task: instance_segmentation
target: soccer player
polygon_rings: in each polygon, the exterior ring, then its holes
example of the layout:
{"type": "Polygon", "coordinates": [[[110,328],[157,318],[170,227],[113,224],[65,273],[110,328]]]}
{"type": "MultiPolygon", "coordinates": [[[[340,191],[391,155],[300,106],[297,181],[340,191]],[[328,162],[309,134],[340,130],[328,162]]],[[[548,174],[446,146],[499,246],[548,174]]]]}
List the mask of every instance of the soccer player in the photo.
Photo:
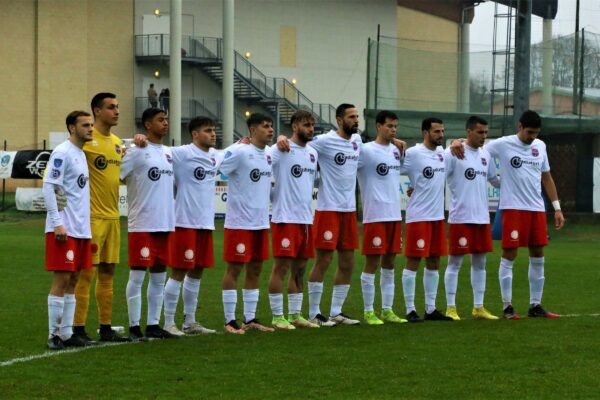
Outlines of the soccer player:
{"type": "Polygon", "coordinates": [[[175,219],[173,193],[173,157],[170,148],[161,144],[168,131],[168,122],[164,111],[156,108],[149,108],[142,113],[142,123],[147,133],[148,144],[145,148],[136,147],[129,149],[123,158],[120,177],[126,181],[128,194],[128,241],[130,273],[126,291],[129,319],[129,336],[132,341],[138,341],[147,338],[169,338],[174,336],[159,327],[166,273],[166,266],[170,259],[170,237],[174,229],[175,219]],[[147,292],[148,314],[145,337],[140,329],[142,286],[148,268],[150,275],[147,292]]]}
{"type": "Polygon", "coordinates": [[[452,155],[449,148],[445,151],[446,173],[450,196],[449,217],[449,249],[448,264],[444,276],[447,305],[446,315],[454,320],[460,320],[456,307],[456,295],[458,283],[458,275],[465,254],[471,254],[471,284],[474,297],[472,315],[475,319],[495,320],[499,319],[484,308],[484,298],[486,282],[486,253],[493,251],[489,214],[487,192],[487,181],[499,188],[499,182],[494,161],[483,146],[488,134],[488,122],[478,116],[471,116],[466,123],[467,140],[465,144],[465,155],[462,160],[452,155]]]}
{"type": "Polygon", "coordinates": [[[46,271],[53,271],[53,280],[48,300],[49,336],[47,344],[49,348],[55,350],[70,346],[84,346],[96,343],[73,335],[73,321],[76,302],[74,291],[79,271],[92,268],[91,250],[89,173],[82,148],[85,143],[92,140],[93,121],[89,113],[82,111],[73,111],[65,119],[70,138],[55,148],[50,157],[43,184],[43,193],[47,211],[46,228],[46,271]],[[56,195],[57,190],[63,192],[67,199],[67,205],[62,211],[58,211],[56,195]]]}
{"type": "Polygon", "coordinates": [[[382,325],[384,321],[398,323],[407,322],[392,311],[395,290],[394,263],[396,254],[401,253],[402,242],[400,202],[400,152],[391,142],[396,137],[398,117],[390,111],[380,111],[376,117],[376,127],[377,135],[375,141],[365,144],[361,149],[358,166],[358,180],[361,192],[363,211],[363,234],[362,253],[366,258],[365,267],[361,277],[365,322],[370,325],[382,325]],[[375,274],[379,265],[381,265],[380,285],[381,289],[382,305],[381,320],[375,314],[373,306],[375,294],[375,274]]]}
{"type": "Polygon", "coordinates": [[[100,341],[117,342],[129,340],[120,336],[112,328],[113,279],[115,271],[115,265],[119,263],[120,243],[120,217],[118,205],[120,164],[122,155],[121,140],[110,130],[118,124],[119,112],[118,102],[114,94],[103,92],[95,95],[90,103],[94,119],[93,140],[86,143],[83,148],[87,161],[90,177],[92,250],[93,269],[81,271],[75,291],[76,305],[74,324],[74,334],[90,341],[85,329],[88,312],[91,282],[97,270],[95,293],[100,325],[100,341]]]}
{"type": "Polygon", "coordinates": [[[308,111],[298,110],[291,117],[292,134],[289,152],[280,151],[276,146],[269,149],[275,181],[272,198],[273,215],[271,221],[272,242],[274,259],[274,265],[269,282],[269,298],[273,315],[272,326],[278,329],[294,329],[298,327],[319,328],[318,324],[311,323],[302,316],[301,311],[303,296],[303,278],[308,258],[314,258],[314,244],[312,234],[312,195],[317,167],[317,152],[307,145],[313,138],[315,121],[314,116],[308,111]],[[283,283],[286,273],[291,270],[288,285],[288,320],[283,316],[283,283]]]}
{"type": "MultiPolygon", "coordinates": [[[[520,116],[517,134],[502,137],[490,142],[484,147],[491,155],[499,160],[502,185],[499,207],[502,211],[502,254],[499,271],[499,277],[503,306],[503,317],[512,320],[520,319],[520,315],[516,313],[512,305],[512,269],[519,247],[529,247],[529,267],[530,307],[528,311],[528,317],[557,318],[557,314],[546,311],[541,305],[544,283],[544,248],[548,242],[544,201],[541,192],[543,187],[554,208],[555,229],[559,230],[564,226],[565,220],[561,210],[556,187],[551,174],[545,143],[537,138],[541,130],[542,122],[541,118],[535,111],[527,110],[520,116]]],[[[453,148],[462,146],[453,144],[453,148]]]]}
{"type": "Polygon", "coordinates": [[[425,320],[453,321],[436,309],[435,303],[438,289],[440,256],[446,256],[446,236],[444,214],[445,165],[442,145],[444,136],[444,126],[442,120],[435,118],[427,118],[422,121],[423,143],[418,144],[407,150],[401,168],[402,173],[408,175],[414,190],[406,209],[406,234],[405,255],[407,259],[407,264],[403,272],[402,281],[408,322],[423,322],[416,311],[414,303],[416,276],[421,258],[425,258],[426,266],[423,279],[425,294],[425,320]]]}
{"type": "Polygon", "coordinates": [[[215,121],[206,117],[195,117],[189,122],[188,129],[192,139],[192,144],[172,148],[176,189],[175,208],[175,224],[174,245],[172,249],[171,275],[165,286],[164,295],[165,330],[176,336],[187,334],[212,334],[216,331],[204,327],[196,321],[196,313],[201,280],[204,269],[214,267],[213,241],[215,198],[215,180],[222,156],[214,148],[216,140],[215,121]],[[178,329],[175,323],[175,314],[182,284],[183,288],[184,317],[183,332],[178,329]]]}
{"type": "Polygon", "coordinates": [[[224,228],[224,259],[227,263],[227,269],[224,275],[222,287],[222,296],[225,318],[224,331],[234,334],[244,334],[246,330],[253,329],[266,332],[273,332],[273,328],[262,325],[255,315],[259,296],[259,278],[263,261],[269,258],[268,241],[269,215],[269,199],[271,187],[272,159],[265,151],[266,145],[271,142],[273,135],[273,122],[270,117],[260,114],[252,114],[246,121],[251,134],[250,145],[234,145],[227,148],[219,170],[228,177],[228,195],[224,228]],[[245,274],[243,288],[244,315],[245,319],[241,329],[237,323],[235,315],[237,300],[237,280],[245,266],[245,274]]]}

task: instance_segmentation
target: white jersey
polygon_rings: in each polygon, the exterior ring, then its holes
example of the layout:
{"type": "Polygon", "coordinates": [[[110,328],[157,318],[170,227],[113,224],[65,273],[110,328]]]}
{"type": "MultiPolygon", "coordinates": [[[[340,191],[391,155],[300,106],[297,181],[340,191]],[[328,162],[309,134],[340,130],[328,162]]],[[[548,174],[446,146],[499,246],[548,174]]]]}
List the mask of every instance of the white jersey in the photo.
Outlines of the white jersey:
{"type": "Polygon", "coordinates": [[[371,142],[364,145],[361,149],[357,173],[361,194],[363,213],[363,223],[394,221],[401,221],[400,198],[400,152],[393,144],[382,145],[375,142],[371,142]]]}
{"type": "Polygon", "coordinates": [[[494,161],[486,150],[482,148],[473,148],[464,144],[465,157],[461,160],[451,155],[449,148],[445,151],[446,173],[450,196],[449,216],[448,222],[454,224],[490,224],[487,190],[487,181],[495,182],[497,173],[494,161]]]}
{"type": "Polygon", "coordinates": [[[184,228],[214,230],[215,194],[215,185],[217,172],[222,160],[222,154],[211,147],[206,153],[193,143],[186,145],[171,148],[173,158],[176,190],[175,203],[175,226],[184,228]]]}
{"type": "Polygon", "coordinates": [[[313,224],[312,197],[313,188],[316,175],[318,155],[316,151],[308,146],[302,147],[290,141],[290,152],[282,152],[275,146],[268,150],[273,162],[272,168],[275,181],[272,199],[272,222],[279,223],[313,224]]]}
{"type": "Polygon", "coordinates": [[[362,140],[359,134],[353,134],[349,140],[342,138],[336,131],[332,130],[327,133],[316,136],[307,144],[317,151],[319,157],[320,177],[316,210],[323,211],[335,211],[350,212],[356,210],[355,193],[358,162],[362,140]]]}
{"type": "Polygon", "coordinates": [[[408,202],[406,213],[406,223],[425,221],[435,221],[444,219],[444,203],[445,173],[444,150],[440,145],[434,150],[430,150],[422,144],[417,144],[407,150],[401,168],[401,173],[408,176],[414,191],[408,202]]]}
{"type": "Polygon", "coordinates": [[[537,138],[529,145],[521,142],[517,135],[512,135],[496,139],[483,146],[491,155],[499,160],[502,187],[500,191],[500,198],[499,209],[506,209],[525,210],[532,211],[545,211],[544,202],[542,197],[541,174],[550,170],[545,143],[537,138]]]}
{"type": "Polygon", "coordinates": [[[84,151],[67,140],[56,147],[50,156],[45,173],[44,182],[59,186],[65,194],[67,199],[67,206],[59,213],[59,220],[53,221],[49,214],[46,219],[45,233],[54,232],[55,226],[63,225],[70,237],[82,239],[91,239],[90,216],[90,201],[89,172],[84,151]]]}
{"type": "Polygon", "coordinates": [[[172,150],[166,146],[149,142],[145,148],[135,147],[128,150],[122,160],[120,173],[121,179],[126,181],[128,197],[128,232],[165,232],[174,230],[175,218],[173,193],[174,179],[172,150]]]}
{"type": "Polygon", "coordinates": [[[245,145],[238,144],[229,147],[226,151],[219,170],[228,177],[228,194],[226,208],[226,214],[224,227],[230,229],[259,230],[269,228],[269,204],[271,184],[272,164],[271,156],[264,150],[252,145],[245,145]]]}

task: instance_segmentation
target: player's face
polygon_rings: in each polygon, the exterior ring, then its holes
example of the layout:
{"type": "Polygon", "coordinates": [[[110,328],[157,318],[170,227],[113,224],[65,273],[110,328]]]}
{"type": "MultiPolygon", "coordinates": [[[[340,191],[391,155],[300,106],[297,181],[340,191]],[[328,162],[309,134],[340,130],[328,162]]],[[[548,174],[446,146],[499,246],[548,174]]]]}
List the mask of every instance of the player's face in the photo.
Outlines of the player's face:
{"type": "Polygon", "coordinates": [[[194,142],[201,147],[206,148],[214,147],[216,144],[216,131],[215,126],[202,126],[192,132],[194,142]]]}
{"type": "Polygon", "coordinates": [[[154,116],[151,121],[146,123],[146,127],[149,134],[153,134],[160,138],[162,138],[168,134],[169,127],[168,122],[168,118],[167,120],[166,114],[161,112],[154,116]]]}
{"type": "Polygon", "coordinates": [[[80,143],[88,142],[92,140],[93,124],[93,118],[90,116],[79,116],[77,120],[76,124],[71,126],[69,129],[72,134],[75,135],[76,140],[80,143]]]}
{"type": "Polygon", "coordinates": [[[517,134],[519,138],[523,143],[527,144],[531,144],[538,136],[541,131],[541,128],[524,128],[519,124],[520,131],[517,134]]]}
{"type": "Polygon", "coordinates": [[[306,143],[312,140],[314,135],[314,131],[315,121],[313,120],[308,120],[306,119],[301,121],[295,122],[292,127],[293,133],[302,143],[306,143]]]}
{"type": "Polygon", "coordinates": [[[397,130],[398,120],[386,118],[383,124],[376,123],[377,135],[385,141],[389,143],[395,138],[397,130]]]}
{"type": "Polygon", "coordinates": [[[102,107],[94,109],[96,120],[102,123],[112,127],[118,125],[119,113],[119,105],[117,100],[112,98],[105,98],[103,101],[102,107]]]}
{"type": "Polygon", "coordinates": [[[264,121],[259,125],[252,127],[252,139],[255,143],[263,146],[272,142],[274,129],[273,128],[272,122],[268,121],[264,121]]]}
{"type": "Polygon", "coordinates": [[[436,146],[441,146],[443,143],[445,129],[444,131],[444,125],[439,123],[433,123],[432,122],[431,127],[428,131],[425,131],[427,136],[429,137],[429,139],[430,143],[436,146]]]}
{"type": "Polygon", "coordinates": [[[336,118],[338,126],[347,134],[353,134],[358,132],[359,120],[359,116],[358,112],[356,108],[350,108],[346,110],[343,118],[336,118]]]}
{"type": "Polygon", "coordinates": [[[467,141],[468,145],[474,148],[478,148],[483,146],[487,137],[489,129],[488,125],[483,125],[478,123],[471,129],[467,129],[467,141]]]}

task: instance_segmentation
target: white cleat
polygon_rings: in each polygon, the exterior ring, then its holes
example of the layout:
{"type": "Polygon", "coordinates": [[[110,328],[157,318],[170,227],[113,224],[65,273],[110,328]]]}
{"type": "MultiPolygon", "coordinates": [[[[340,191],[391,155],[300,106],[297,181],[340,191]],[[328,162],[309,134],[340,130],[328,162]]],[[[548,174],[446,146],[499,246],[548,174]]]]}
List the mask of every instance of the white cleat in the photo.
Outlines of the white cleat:
{"type": "Polygon", "coordinates": [[[169,326],[164,326],[164,328],[163,329],[170,334],[176,337],[181,337],[185,335],[182,331],[178,329],[176,325],[171,325],[169,326]]]}
{"type": "Polygon", "coordinates": [[[319,326],[324,327],[335,327],[336,323],[329,320],[321,314],[317,314],[310,322],[319,326]]]}
{"type": "Polygon", "coordinates": [[[200,334],[204,335],[211,334],[215,334],[216,330],[211,329],[204,327],[200,324],[198,322],[194,322],[189,326],[185,327],[184,325],[183,330],[184,334],[193,335],[200,334]]]}
{"type": "Polygon", "coordinates": [[[356,325],[360,324],[360,320],[353,319],[347,315],[341,313],[333,317],[330,317],[329,320],[337,325],[356,325]]]}

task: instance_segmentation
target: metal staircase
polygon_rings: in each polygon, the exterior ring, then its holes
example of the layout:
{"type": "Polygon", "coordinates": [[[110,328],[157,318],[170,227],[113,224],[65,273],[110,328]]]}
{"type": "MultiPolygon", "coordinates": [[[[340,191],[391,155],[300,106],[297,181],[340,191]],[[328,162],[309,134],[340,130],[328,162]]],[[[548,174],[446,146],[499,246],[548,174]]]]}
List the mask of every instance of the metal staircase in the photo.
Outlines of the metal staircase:
{"type": "MultiPolygon", "coordinates": [[[[247,59],[236,51],[234,61],[234,93],[237,99],[252,104],[259,104],[270,112],[277,123],[289,125],[291,116],[294,112],[301,109],[309,111],[315,116],[317,129],[326,130],[335,128],[335,108],[329,104],[314,103],[309,99],[289,81],[284,78],[267,77],[247,59]]],[[[221,38],[201,37],[193,37],[187,36],[183,38],[182,53],[182,62],[198,68],[215,81],[222,85],[223,77],[223,68],[222,61],[223,47],[221,38]]],[[[158,61],[167,61],[169,56],[169,35],[136,35],[136,58],[137,62],[158,61]]],[[[235,122],[240,124],[236,115],[235,122]]]]}

